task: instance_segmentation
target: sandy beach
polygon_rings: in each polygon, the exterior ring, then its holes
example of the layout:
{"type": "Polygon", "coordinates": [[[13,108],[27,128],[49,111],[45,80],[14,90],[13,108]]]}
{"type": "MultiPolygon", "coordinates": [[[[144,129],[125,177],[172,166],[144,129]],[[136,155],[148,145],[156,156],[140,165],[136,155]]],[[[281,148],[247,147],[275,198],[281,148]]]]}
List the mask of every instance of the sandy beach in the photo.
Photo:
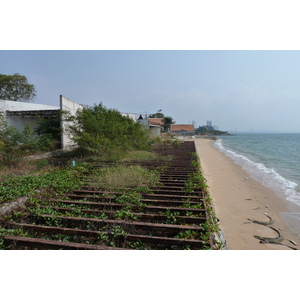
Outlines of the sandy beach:
{"type": "Polygon", "coordinates": [[[292,232],[280,217],[280,213],[285,212],[290,212],[286,203],[275,194],[272,190],[267,188],[260,183],[249,177],[248,173],[235,163],[231,159],[214,147],[212,140],[201,138],[195,140],[196,149],[199,156],[202,168],[209,187],[209,191],[213,201],[216,214],[219,220],[219,225],[224,235],[226,242],[226,246],[228,250],[293,250],[287,246],[300,249],[300,239],[296,234],[292,232]],[[281,245],[267,243],[263,245],[255,236],[274,238],[279,236],[275,229],[284,237],[281,245]],[[266,215],[271,217],[274,222],[271,226],[274,230],[264,225],[254,223],[249,220],[255,220],[263,222],[271,221],[266,215]],[[297,244],[296,247],[291,240],[297,244]]]}

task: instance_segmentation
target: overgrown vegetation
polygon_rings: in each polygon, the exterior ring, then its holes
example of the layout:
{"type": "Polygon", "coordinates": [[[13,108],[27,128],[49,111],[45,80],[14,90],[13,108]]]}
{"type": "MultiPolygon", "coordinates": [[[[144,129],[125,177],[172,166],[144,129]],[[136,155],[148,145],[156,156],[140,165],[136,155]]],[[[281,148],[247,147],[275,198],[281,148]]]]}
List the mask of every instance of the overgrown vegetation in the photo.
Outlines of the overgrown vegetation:
{"type": "MultiPolygon", "coordinates": [[[[60,233],[43,233],[42,235],[35,231],[28,229],[20,229],[0,228],[0,236],[12,235],[41,238],[58,241],[100,245],[112,247],[139,249],[195,249],[195,242],[202,243],[201,249],[210,249],[211,232],[217,232],[216,220],[211,221],[211,216],[207,219],[203,207],[207,208],[209,214],[213,216],[214,212],[210,209],[209,198],[205,191],[205,199],[197,204],[184,203],[181,207],[191,209],[183,213],[173,208],[163,210],[154,214],[149,210],[149,205],[144,193],[149,193],[149,186],[157,183],[158,177],[157,172],[153,172],[137,166],[124,166],[120,164],[114,167],[94,168],[89,163],[83,163],[73,168],[69,167],[63,170],[41,172],[38,178],[24,177],[24,182],[19,182],[30,189],[22,191],[17,195],[12,195],[11,198],[21,195],[30,195],[29,205],[26,209],[12,213],[7,219],[19,223],[27,223],[35,225],[56,227],[61,229],[60,233]],[[136,235],[154,237],[161,234],[159,229],[151,230],[142,227],[138,224],[144,222],[144,216],[157,219],[152,221],[168,225],[184,226],[193,223],[193,229],[187,229],[183,228],[173,233],[167,233],[167,237],[180,240],[177,245],[168,246],[154,245],[145,240],[130,240],[136,235]],[[67,192],[78,189],[84,185],[91,184],[90,178],[96,187],[111,190],[100,194],[96,193],[87,194],[76,201],[67,192]],[[90,231],[89,235],[74,235],[64,232],[65,228],[75,228],[79,230],[90,231]],[[126,171],[133,171],[140,174],[143,180],[139,181],[136,177],[132,178],[135,174],[126,171]],[[104,209],[95,209],[99,202],[100,207],[106,202],[104,209]],[[93,175],[87,178],[85,174],[92,171],[93,175]],[[55,194],[59,195],[59,200],[53,199],[55,194]],[[35,194],[37,188],[42,194],[35,194]]],[[[196,154],[191,165],[197,168],[194,173],[190,176],[184,188],[186,192],[192,192],[200,187],[207,188],[204,178],[198,172],[199,164],[196,154]]],[[[0,249],[14,249],[14,245],[6,243],[4,237],[0,242],[0,249]]],[[[4,186],[12,186],[16,183],[11,178],[9,184],[5,182],[4,186]]],[[[194,201],[185,198],[185,202],[194,201]]]]}
{"type": "Polygon", "coordinates": [[[49,193],[53,196],[57,195],[61,195],[73,189],[78,188],[84,184],[82,180],[87,169],[87,164],[83,164],[74,168],[70,167],[60,170],[55,169],[50,171],[40,173],[38,176],[34,175],[18,176],[9,176],[4,180],[0,183],[0,203],[7,202],[20,197],[25,196],[31,197],[35,195],[39,192],[40,195],[49,193]]]}
{"type": "Polygon", "coordinates": [[[190,189],[196,186],[201,188],[203,192],[203,201],[204,205],[207,215],[207,223],[202,226],[207,231],[205,232],[210,232],[211,236],[214,240],[214,244],[217,249],[221,249],[225,247],[223,243],[218,241],[218,237],[220,233],[219,230],[218,220],[214,209],[212,199],[210,195],[208,186],[207,181],[203,175],[203,172],[200,164],[198,155],[195,153],[192,154],[193,158],[192,164],[196,169],[198,171],[193,174],[195,175],[190,176],[188,187],[190,189]]]}
{"type": "Polygon", "coordinates": [[[119,166],[107,168],[103,168],[98,171],[91,179],[90,186],[108,190],[111,189],[121,189],[126,188],[145,187],[153,185],[158,183],[159,176],[156,171],[150,171],[138,165],[134,166],[119,166]]]}
{"type": "Polygon", "coordinates": [[[158,155],[156,153],[149,151],[143,150],[145,151],[139,150],[135,150],[127,153],[126,154],[123,159],[123,161],[144,161],[150,161],[158,159],[158,155]]]}
{"type": "Polygon", "coordinates": [[[121,113],[114,109],[108,109],[101,103],[91,108],[86,108],[77,111],[76,117],[70,117],[68,121],[72,121],[72,125],[69,125],[69,130],[74,141],[78,146],[79,150],[83,155],[92,156],[96,156],[99,158],[110,160],[118,160],[122,158],[127,151],[138,150],[145,150],[149,149],[149,131],[145,129],[142,125],[129,118],[121,115],[121,113]]]}
{"type": "Polygon", "coordinates": [[[0,113],[0,166],[11,167],[17,167],[24,163],[26,156],[36,153],[54,150],[59,146],[60,138],[60,116],[58,115],[53,119],[40,119],[39,124],[35,130],[32,125],[26,124],[23,130],[19,131],[16,127],[8,125],[2,113],[0,113]]]}
{"type": "MultiPolygon", "coordinates": [[[[128,236],[136,234],[154,236],[159,233],[152,229],[144,229],[132,223],[143,222],[145,217],[158,223],[173,225],[181,225],[194,224],[193,230],[182,229],[176,233],[167,233],[168,237],[178,239],[190,239],[192,244],[197,239],[202,239],[206,248],[209,244],[210,232],[217,231],[216,221],[205,181],[201,173],[199,162],[195,156],[192,165],[196,167],[196,172],[191,175],[183,188],[185,195],[190,194],[183,199],[186,203],[179,204],[181,209],[187,208],[186,212],[162,208],[162,212],[153,213],[152,205],[156,202],[150,198],[157,192],[151,187],[159,185],[159,172],[166,168],[173,158],[173,154],[164,156],[165,163],[154,171],[134,164],[138,162],[156,160],[161,164],[162,156],[149,151],[151,143],[166,145],[172,150],[179,148],[181,143],[170,135],[165,139],[158,138],[150,140],[148,131],[128,117],[123,117],[118,111],[107,109],[101,104],[79,111],[74,118],[68,118],[75,123],[69,129],[78,148],[64,157],[68,163],[67,167],[57,168],[51,167],[46,159],[35,161],[35,169],[25,175],[19,176],[1,176],[0,181],[0,205],[23,196],[29,197],[28,207],[14,212],[6,218],[10,220],[44,226],[69,227],[91,231],[89,237],[69,235],[62,231],[56,234],[43,233],[42,238],[81,243],[103,245],[114,247],[130,247],[134,249],[156,249],[147,242],[126,240],[128,236]],[[194,191],[200,187],[204,189],[205,199],[198,204],[188,203],[194,191]],[[86,186],[93,187],[90,194],[78,199],[78,195],[67,195],[72,191],[81,195],[84,191],[74,191],[86,186]],[[70,162],[75,158],[99,164],[102,168],[95,168],[89,163],[80,163],[76,159],[76,166],[72,168],[70,162]],[[204,206],[210,215],[207,222],[204,206]],[[101,194],[94,190],[106,190],[101,194]],[[96,209],[99,205],[102,209],[96,209]]],[[[41,144],[49,148],[51,144],[60,139],[59,115],[57,119],[42,120],[35,131],[28,125],[21,133],[2,120],[0,134],[0,153],[2,154],[1,165],[19,167],[24,160],[24,156],[43,150],[41,144]]],[[[0,228],[0,235],[14,234],[22,236],[38,237],[38,233],[23,229],[0,228]]],[[[176,246],[170,246],[169,249],[193,249],[193,245],[181,246],[181,242],[176,246]]],[[[0,248],[5,248],[4,241],[0,239],[0,248]]]]}

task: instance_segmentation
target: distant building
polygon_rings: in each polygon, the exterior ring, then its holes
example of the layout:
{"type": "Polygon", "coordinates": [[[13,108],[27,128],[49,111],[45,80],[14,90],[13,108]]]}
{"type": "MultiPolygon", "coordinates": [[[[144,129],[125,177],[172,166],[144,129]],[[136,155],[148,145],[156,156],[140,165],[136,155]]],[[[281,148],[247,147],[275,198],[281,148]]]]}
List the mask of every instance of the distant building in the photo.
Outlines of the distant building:
{"type": "Polygon", "coordinates": [[[159,126],[161,129],[161,131],[166,131],[165,125],[164,122],[164,118],[148,118],[149,122],[149,125],[154,126],[159,126]]]}
{"type": "Polygon", "coordinates": [[[154,136],[160,136],[161,134],[161,126],[159,121],[156,121],[159,119],[151,119],[143,118],[141,114],[138,119],[136,121],[144,126],[146,127],[144,128],[150,129],[151,135],[154,136]],[[151,121],[149,120],[157,120],[155,121],[149,122],[151,121]]]}
{"type": "Polygon", "coordinates": [[[133,120],[135,121],[136,117],[136,114],[134,113],[121,113],[122,116],[128,117],[133,120]]]}
{"type": "Polygon", "coordinates": [[[171,124],[170,132],[175,133],[181,135],[193,135],[195,134],[194,125],[192,124],[171,124]]]}
{"type": "Polygon", "coordinates": [[[206,130],[211,131],[215,130],[212,124],[212,121],[207,121],[207,125],[203,127],[207,128],[206,129],[206,130]]]}
{"type": "Polygon", "coordinates": [[[164,126],[164,122],[163,120],[165,119],[161,118],[148,118],[149,122],[149,124],[154,125],[158,125],[163,127],[164,126]]]}

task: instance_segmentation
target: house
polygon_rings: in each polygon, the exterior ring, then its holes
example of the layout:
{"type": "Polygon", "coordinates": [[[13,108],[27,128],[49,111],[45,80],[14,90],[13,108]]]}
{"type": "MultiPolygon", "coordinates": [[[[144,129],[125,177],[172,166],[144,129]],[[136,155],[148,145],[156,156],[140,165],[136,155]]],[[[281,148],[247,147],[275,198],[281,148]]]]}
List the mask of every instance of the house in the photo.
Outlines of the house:
{"type": "MultiPolygon", "coordinates": [[[[0,112],[2,112],[6,119],[8,125],[16,127],[19,131],[23,131],[26,125],[26,124],[30,124],[34,128],[37,126],[40,118],[53,118],[57,116],[61,110],[66,111],[70,113],[70,115],[75,115],[78,109],[82,109],[83,106],[60,95],[60,106],[53,106],[40,104],[21,102],[5,100],[0,100],[0,112]]],[[[71,148],[75,145],[66,129],[70,124],[62,119],[61,120],[61,126],[63,130],[61,138],[61,147],[66,150],[71,148]]]]}
{"type": "Polygon", "coordinates": [[[161,134],[161,122],[156,120],[159,120],[157,119],[147,118],[143,118],[141,114],[137,120],[137,122],[143,125],[148,129],[150,129],[151,135],[152,136],[154,137],[162,135],[161,134]]]}
{"type": "Polygon", "coordinates": [[[162,127],[164,127],[164,122],[163,120],[165,119],[161,118],[148,118],[149,122],[149,124],[154,125],[158,125],[162,127]]]}
{"type": "Polygon", "coordinates": [[[175,133],[181,135],[193,135],[195,134],[194,125],[192,124],[171,124],[170,132],[175,133]]]}
{"type": "MultiPolygon", "coordinates": [[[[67,111],[71,116],[75,116],[77,111],[84,108],[84,106],[66,98],[60,94],[59,98],[60,106],[54,106],[39,104],[4,100],[0,100],[0,111],[4,116],[8,125],[16,127],[20,131],[24,131],[26,124],[32,125],[33,128],[37,128],[40,118],[56,118],[61,111],[67,111]]],[[[61,117],[61,126],[62,130],[61,141],[61,148],[65,150],[72,149],[75,145],[67,129],[71,125],[69,121],[64,120],[61,117]]],[[[160,136],[162,122],[158,124],[149,122],[149,119],[143,119],[141,115],[137,122],[141,123],[151,130],[151,136],[160,136]]],[[[123,115],[135,121],[136,114],[130,113],[120,113],[123,115]]]]}
{"type": "Polygon", "coordinates": [[[151,125],[160,126],[162,132],[163,131],[167,131],[168,129],[164,122],[164,118],[149,118],[149,122],[151,125]]]}

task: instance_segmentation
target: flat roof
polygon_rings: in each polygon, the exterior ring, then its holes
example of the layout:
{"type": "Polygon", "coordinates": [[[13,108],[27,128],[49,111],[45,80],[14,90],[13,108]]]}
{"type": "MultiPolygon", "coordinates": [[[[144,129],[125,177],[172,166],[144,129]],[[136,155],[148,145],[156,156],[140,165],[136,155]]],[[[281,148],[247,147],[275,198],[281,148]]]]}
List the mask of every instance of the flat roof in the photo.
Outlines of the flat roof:
{"type": "Polygon", "coordinates": [[[59,109],[50,109],[46,110],[21,110],[15,111],[11,110],[7,110],[6,113],[7,116],[12,116],[31,117],[37,116],[48,117],[53,117],[57,116],[59,109]]]}

